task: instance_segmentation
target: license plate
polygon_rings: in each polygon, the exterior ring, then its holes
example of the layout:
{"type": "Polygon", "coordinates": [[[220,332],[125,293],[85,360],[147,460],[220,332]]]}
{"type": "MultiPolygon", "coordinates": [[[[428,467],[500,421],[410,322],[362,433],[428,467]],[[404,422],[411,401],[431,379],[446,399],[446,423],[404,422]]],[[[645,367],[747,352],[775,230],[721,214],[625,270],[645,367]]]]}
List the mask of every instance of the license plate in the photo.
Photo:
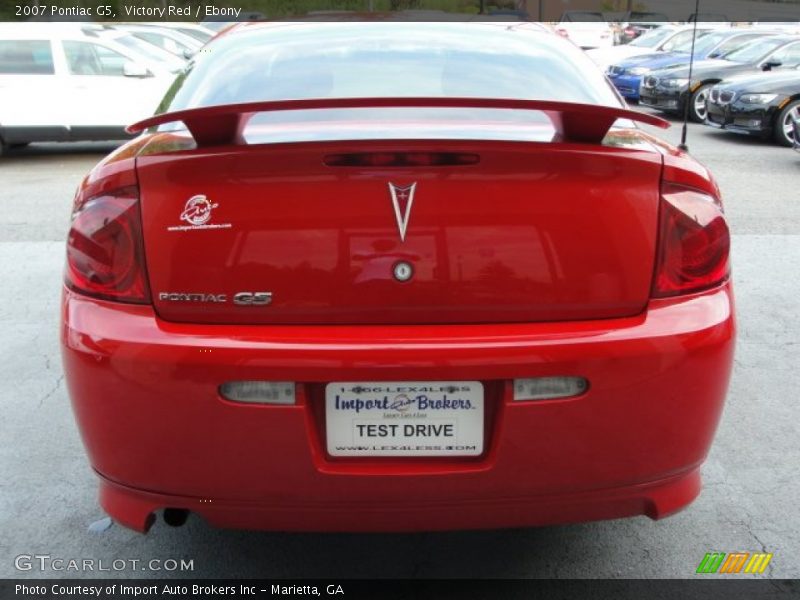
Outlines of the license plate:
{"type": "Polygon", "coordinates": [[[428,456],[477,456],[483,452],[484,436],[484,391],[482,383],[477,381],[438,381],[434,382],[341,382],[329,383],[326,388],[326,425],[327,451],[332,456],[428,456]]]}

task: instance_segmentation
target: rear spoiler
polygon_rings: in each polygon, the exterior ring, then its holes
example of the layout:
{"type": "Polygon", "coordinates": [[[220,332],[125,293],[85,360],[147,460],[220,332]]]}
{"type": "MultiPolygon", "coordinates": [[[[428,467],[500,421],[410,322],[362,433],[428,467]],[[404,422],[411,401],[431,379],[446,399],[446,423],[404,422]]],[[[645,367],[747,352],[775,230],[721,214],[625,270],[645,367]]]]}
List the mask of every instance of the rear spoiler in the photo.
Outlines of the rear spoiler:
{"type": "Polygon", "coordinates": [[[545,113],[555,128],[560,139],[564,141],[600,144],[617,119],[627,119],[666,129],[670,126],[669,122],[653,115],[622,108],[574,103],[534,100],[471,98],[422,97],[337,98],[273,101],[222,105],[190,109],[160,114],[130,125],[126,130],[130,133],[137,133],[151,127],[174,122],[183,122],[193,137],[198,147],[204,147],[244,143],[242,133],[249,119],[255,114],[263,112],[320,109],[369,108],[480,108],[533,110],[545,113]]]}

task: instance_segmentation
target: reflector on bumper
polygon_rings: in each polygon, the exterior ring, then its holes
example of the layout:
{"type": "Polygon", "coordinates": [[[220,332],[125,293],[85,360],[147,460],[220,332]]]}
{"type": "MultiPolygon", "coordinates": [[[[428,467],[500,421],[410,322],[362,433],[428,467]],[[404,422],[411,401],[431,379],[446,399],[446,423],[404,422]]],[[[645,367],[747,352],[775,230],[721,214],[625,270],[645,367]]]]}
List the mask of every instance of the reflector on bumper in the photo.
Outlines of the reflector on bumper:
{"type": "Polygon", "coordinates": [[[514,379],[514,401],[520,401],[563,398],[582,394],[588,387],[588,381],[581,377],[540,377],[542,378],[514,379]]]}
{"type": "Polygon", "coordinates": [[[242,381],[225,382],[219,387],[220,394],[225,398],[234,402],[291,405],[295,403],[295,382],[242,381]]]}

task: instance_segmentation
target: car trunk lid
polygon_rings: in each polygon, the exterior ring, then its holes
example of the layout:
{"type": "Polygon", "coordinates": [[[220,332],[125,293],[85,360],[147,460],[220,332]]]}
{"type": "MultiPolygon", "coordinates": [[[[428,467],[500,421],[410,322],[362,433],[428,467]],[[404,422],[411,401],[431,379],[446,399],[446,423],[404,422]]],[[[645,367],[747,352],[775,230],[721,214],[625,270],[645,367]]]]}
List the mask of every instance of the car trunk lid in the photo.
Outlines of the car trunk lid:
{"type": "Polygon", "coordinates": [[[453,140],[363,140],[224,146],[138,157],[137,162],[148,273],[156,312],[163,319],[174,322],[264,324],[369,324],[526,322],[612,318],[641,313],[649,298],[656,246],[661,160],[659,153],[583,144],[453,140]]]}

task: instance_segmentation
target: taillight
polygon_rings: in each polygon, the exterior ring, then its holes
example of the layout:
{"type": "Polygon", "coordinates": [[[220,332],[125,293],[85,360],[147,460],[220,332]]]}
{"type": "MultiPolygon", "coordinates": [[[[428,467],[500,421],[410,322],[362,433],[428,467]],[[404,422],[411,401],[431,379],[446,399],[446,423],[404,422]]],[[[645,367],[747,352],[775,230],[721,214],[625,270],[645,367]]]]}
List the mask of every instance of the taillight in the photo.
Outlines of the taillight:
{"type": "Polygon", "coordinates": [[[66,285],[73,290],[99,298],[134,303],[150,303],[150,296],[145,273],[141,222],[138,200],[138,189],[131,187],[91,198],[79,204],[73,213],[67,243],[66,285]]]}
{"type": "Polygon", "coordinates": [[[697,190],[673,184],[665,184],[662,189],[659,236],[653,291],[653,297],[666,297],[696,292],[711,288],[724,282],[729,275],[729,259],[730,239],[729,230],[719,202],[711,196],[697,190]]]}

